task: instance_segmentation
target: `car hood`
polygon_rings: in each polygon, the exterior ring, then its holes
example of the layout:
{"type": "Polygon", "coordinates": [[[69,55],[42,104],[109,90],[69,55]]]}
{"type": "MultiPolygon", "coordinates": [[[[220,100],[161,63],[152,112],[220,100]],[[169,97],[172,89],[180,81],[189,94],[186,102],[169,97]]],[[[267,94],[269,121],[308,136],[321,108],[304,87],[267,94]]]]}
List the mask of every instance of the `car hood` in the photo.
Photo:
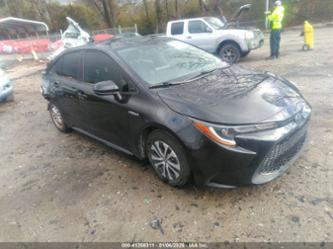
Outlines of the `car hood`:
{"type": "Polygon", "coordinates": [[[220,124],[249,124],[272,121],[281,121],[290,117],[299,111],[299,103],[304,101],[297,89],[289,82],[270,73],[258,73],[235,65],[225,69],[220,69],[209,75],[181,85],[173,86],[166,88],[158,89],[158,94],[164,103],[175,112],[200,120],[220,124]]]}
{"type": "Polygon", "coordinates": [[[252,5],[253,4],[247,4],[243,5],[235,12],[231,18],[230,22],[231,21],[235,21],[239,20],[242,15],[246,12],[247,12],[251,9],[252,5]]]}

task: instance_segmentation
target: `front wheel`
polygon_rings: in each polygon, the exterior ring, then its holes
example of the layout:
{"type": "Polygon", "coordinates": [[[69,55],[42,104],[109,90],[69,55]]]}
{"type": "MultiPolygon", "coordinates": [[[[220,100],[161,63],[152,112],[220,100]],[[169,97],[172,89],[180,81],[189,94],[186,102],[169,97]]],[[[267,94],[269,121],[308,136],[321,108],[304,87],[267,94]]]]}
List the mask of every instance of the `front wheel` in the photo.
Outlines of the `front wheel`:
{"type": "Polygon", "coordinates": [[[219,55],[221,58],[223,60],[231,64],[236,63],[238,62],[241,56],[241,52],[239,48],[236,44],[232,43],[227,43],[222,46],[219,51],[219,55]]]}
{"type": "Polygon", "coordinates": [[[167,132],[159,130],[154,130],[149,136],[147,140],[146,152],[150,162],[159,178],[166,182],[172,186],[182,187],[189,181],[190,175],[190,170],[187,158],[185,151],[183,147],[176,138],[167,132]]]}

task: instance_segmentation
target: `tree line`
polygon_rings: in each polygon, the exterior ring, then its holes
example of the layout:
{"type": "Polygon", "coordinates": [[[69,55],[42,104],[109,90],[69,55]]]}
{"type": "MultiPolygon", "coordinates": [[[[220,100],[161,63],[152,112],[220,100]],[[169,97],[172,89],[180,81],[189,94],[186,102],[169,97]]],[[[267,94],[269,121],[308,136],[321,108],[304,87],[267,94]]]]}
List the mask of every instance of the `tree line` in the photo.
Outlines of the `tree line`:
{"type": "MultiPolygon", "coordinates": [[[[70,4],[64,5],[55,0],[0,0],[0,18],[10,16],[37,20],[46,22],[49,26],[51,32],[56,32],[67,27],[66,16],[70,16],[79,23],[84,28],[90,31],[99,29],[114,28],[119,25],[124,26],[132,26],[136,23],[139,28],[139,32],[143,34],[164,32],[167,21],[174,19],[209,15],[218,16],[226,16],[227,20],[231,18],[233,13],[243,4],[248,3],[252,3],[252,9],[242,17],[241,21],[249,22],[253,25],[262,27],[264,23],[265,0],[144,0],[136,1],[136,3],[120,4],[118,0],[78,0],[74,1],[70,4]]],[[[284,0],[287,11],[286,25],[299,24],[306,19],[315,21],[332,20],[333,0],[284,0]]]]}

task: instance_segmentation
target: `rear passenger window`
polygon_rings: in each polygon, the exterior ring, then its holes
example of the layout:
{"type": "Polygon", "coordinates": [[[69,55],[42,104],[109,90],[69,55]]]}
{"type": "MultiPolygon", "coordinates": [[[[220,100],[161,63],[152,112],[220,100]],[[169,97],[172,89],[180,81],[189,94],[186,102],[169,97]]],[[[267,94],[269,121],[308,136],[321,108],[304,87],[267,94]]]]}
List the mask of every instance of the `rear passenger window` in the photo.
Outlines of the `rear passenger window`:
{"type": "Polygon", "coordinates": [[[61,76],[68,77],[79,80],[80,79],[80,75],[81,69],[80,71],[81,65],[81,56],[80,52],[75,52],[73,53],[67,54],[61,57],[56,63],[53,68],[54,68],[55,73],[61,76]]]}
{"type": "Polygon", "coordinates": [[[171,34],[174,35],[178,35],[183,34],[184,28],[184,22],[178,22],[176,23],[172,23],[171,26],[171,34]]]}

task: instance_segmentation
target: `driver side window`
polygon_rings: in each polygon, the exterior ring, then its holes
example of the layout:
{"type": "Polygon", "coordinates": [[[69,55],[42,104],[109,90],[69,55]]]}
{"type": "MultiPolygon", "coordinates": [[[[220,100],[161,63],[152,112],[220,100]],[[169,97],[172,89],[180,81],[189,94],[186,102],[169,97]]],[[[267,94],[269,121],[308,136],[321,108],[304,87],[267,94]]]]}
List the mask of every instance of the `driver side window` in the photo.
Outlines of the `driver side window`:
{"type": "Polygon", "coordinates": [[[119,87],[120,91],[124,92],[129,91],[129,87],[128,80],[126,80],[119,66],[107,55],[101,52],[97,51],[93,51],[87,50],[84,55],[84,82],[95,84],[99,82],[111,80],[119,87]]]}
{"type": "Polygon", "coordinates": [[[189,33],[193,34],[198,33],[209,33],[210,28],[203,22],[199,20],[195,20],[197,21],[190,21],[188,25],[189,33]]]}

